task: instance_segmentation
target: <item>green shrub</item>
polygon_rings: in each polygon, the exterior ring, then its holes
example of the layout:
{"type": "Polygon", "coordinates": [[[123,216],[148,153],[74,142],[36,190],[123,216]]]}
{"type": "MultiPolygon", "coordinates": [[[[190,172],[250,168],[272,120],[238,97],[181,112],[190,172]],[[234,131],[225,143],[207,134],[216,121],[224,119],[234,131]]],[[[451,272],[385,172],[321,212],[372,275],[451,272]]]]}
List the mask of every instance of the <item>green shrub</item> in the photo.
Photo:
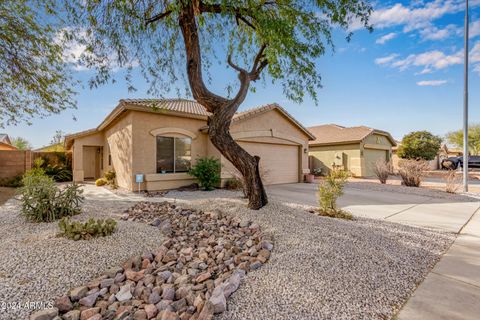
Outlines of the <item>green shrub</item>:
{"type": "Polygon", "coordinates": [[[110,170],[105,172],[104,177],[108,183],[109,184],[113,184],[115,181],[116,176],[116,172],[112,170],[110,170]]]}
{"type": "Polygon", "coordinates": [[[200,187],[205,190],[212,190],[219,185],[220,181],[221,165],[219,160],[215,158],[211,157],[212,158],[207,157],[198,159],[196,165],[192,167],[188,173],[198,179],[200,187]]]}
{"type": "Polygon", "coordinates": [[[67,218],[62,218],[58,224],[60,231],[59,235],[76,241],[79,240],[87,240],[91,239],[95,237],[102,237],[111,235],[116,230],[117,222],[111,218],[104,220],[100,219],[96,220],[92,218],[85,222],[71,221],[67,218]]]}
{"type": "Polygon", "coordinates": [[[339,170],[332,170],[326,177],[324,181],[320,184],[319,189],[319,201],[320,207],[318,211],[320,215],[325,216],[347,219],[351,219],[353,217],[349,213],[337,208],[337,199],[343,194],[343,190],[348,179],[350,175],[347,171],[339,170]]]}
{"type": "Polygon", "coordinates": [[[73,175],[71,170],[63,166],[59,165],[49,165],[44,169],[46,175],[52,177],[55,181],[59,182],[63,182],[72,181],[73,175]]]}
{"type": "Polygon", "coordinates": [[[17,175],[17,176],[10,178],[8,178],[0,179],[0,187],[6,187],[17,188],[23,186],[22,182],[23,176],[21,175],[17,175]]]}
{"type": "Polygon", "coordinates": [[[231,178],[226,180],[224,185],[225,189],[230,190],[239,190],[243,188],[243,185],[242,180],[234,178],[231,178]]]}
{"type": "Polygon", "coordinates": [[[67,216],[71,216],[80,213],[80,206],[84,199],[82,195],[83,190],[76,184],[66,186],[62,189],[57,188],[53,179],[45,175],[37,174],[26,174],[23,179],[23,187],[21,188],[22,202],[22,206],[21,211],[27,220],[38,222],[50,222],[67,216]]]}
{"type": "Polygon", "coordinates": [[[102,186],[107,184],[108,183],[106,179],[104,178],[100,178],[96,180],[95,183],[96,186],[102,186]]]}

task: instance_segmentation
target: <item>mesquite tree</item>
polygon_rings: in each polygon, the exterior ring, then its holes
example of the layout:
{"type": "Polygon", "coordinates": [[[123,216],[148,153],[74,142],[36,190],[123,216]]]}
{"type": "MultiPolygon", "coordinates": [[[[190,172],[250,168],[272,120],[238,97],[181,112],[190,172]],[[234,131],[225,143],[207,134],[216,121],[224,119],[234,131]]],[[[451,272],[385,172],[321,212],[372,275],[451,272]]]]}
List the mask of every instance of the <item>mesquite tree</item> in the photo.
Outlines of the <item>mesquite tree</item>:
{"type": "Polygon", "coordinates": [[[61,16],[57,15],[56,0],[1,0],[0,5],[0,129],[6,125],[15,125],[21,122],[30,123],[31,119],[38,116],[42,117],[60,112],[68,108],[72,108],[76,106],[74,99],[73,82],[69,75],[68,65],[64,61],[62,42],[57,38],[59,26],[62,22],[61,16]]]}
{"type": "MultiPolygon", "coordinates": [[[[229,133],[232,118],[250,90],[254,89],[253,84],[264,75],[274,82],[281,83],[285,97],[299,103],[307,94],[316,101],[316,92],[320,87],[320,76],[317,70],[316,61],[325,51],[327,45],[332,45],[331,30],[336,27],[347,29],[350,23],[360,23],[369,29],[368,20],[372,8],[367,1],[357,0],[188,0],[78,0],[78,4],[67,1],[67,7],[74,26],[71,36],[76,38],[87,48],[82,58],[85,65],[97,68],[97,76],[89,83],[93,86],[109,81],[113,75],[111,71],[127,65],[129,71],[138,66],[145,77],[150,83],[150,94],[163,95],[171,89],[179,89],[174,84],[185,80],[186,88],[196,101],[203,105],[211,114],[208,121],[210,139],[215,146],[243,175],[246,186],[250,209],[259,209],[267,203],[267,198],[259,172],[259,156],[251,155],[238,145],[229,133]],[[223,61],[238,74],[239,83],[227,87],[227,94],[223,96],[213,93],[207,86],[215,75],[211,72],[213,62],[223,61]]],[[[127,80],[131,82],[131,73],[127,71],[127,80]]]]}

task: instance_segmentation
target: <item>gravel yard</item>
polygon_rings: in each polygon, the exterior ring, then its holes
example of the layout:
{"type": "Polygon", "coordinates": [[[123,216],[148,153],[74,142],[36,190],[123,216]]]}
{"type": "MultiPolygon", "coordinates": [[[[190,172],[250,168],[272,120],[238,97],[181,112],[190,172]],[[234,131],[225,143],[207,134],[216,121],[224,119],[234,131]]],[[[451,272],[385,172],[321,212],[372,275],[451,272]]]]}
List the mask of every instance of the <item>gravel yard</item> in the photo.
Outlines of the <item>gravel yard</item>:
{"type": "MultiPolygon", "coordinates": [[[[71,288],[83,284],[110,267],[119,265],[131,256],[158,248],[162,240],[159,231],[155,228],[142,223],[118,221],[118,230],[112,236],[85,241],[75,241],[55,237],[58,231],[57,223],[28,223],[18,215],[20,203],[16,200],[12,199],[0,207],[0,231],[2,243],[0,250],[0,301],[5,302],[16,303],[29,301],[34,302],[48,302],[58,296],[63,294],[71,288]]],[[[131,206],[132,202],[108,201],[90,201],[85,201],[83,213],[73,218],[82,220],[92,217],[111,217],[116,218],[120,217],[125,209],[131,206]]],[[[31,310],[24,309],[15,310],[4,305],[0,305],[0,319],[26,319],[31,310]]]]}
{"type": "MultiPolygon", "coordinates": [[[[210,192],[170,192],[162,200],[174,201],[179,205],[210,211],[217,209],[245,220],[251,220],[259,224],[263,230],[273,236],[275,246],[269,261],[263,267],[248,274],[238,291],[228,299],[228,310],[215,318],[219,320],[252,319],[391,319],[454,239],[454,234],[443,233],[376,220],[362,219],[347,221],[323,217],[308,213],[305,207],[284,205],[272,196],[269,205],[259,211],[248,210],[239,192],[218,190],[210,192]]],[[[69,288],[82,285],[111,266],[119,266],[126,258],[157,248],[162,242],[159,231],[145,224],[129,221],[119,221],[119,231],[110,237],[77,242],[55,237],[57,230],[56,223],[46,224],[27,223],[17,215],[19,203],[15,200],[11,200],[0,208],[0,230],[3,245],[0,250],[0,296],[5,301],[48,301],[67,292],[69,288]]],[[[85,204],[84,213],[74,219],[85,219],[91,216],[120,217],[125,209],[132,206],[133,202],[113,201],[89,201],[85,204]]],[[[1,310],[0,319],[13,319],[24,318],[30,311],[1,310]]]]}
{"type": "Polygon", "coordinates": [[[9,199],[15,195],[16,190],[15,188],[1,187],[0,188],[0,205],[1,205],[7,201],[9,199]]]}
{"type": "MultiPolygon", "coordinates": [[[[261,269],[250,273],[228,303],[228,311],[217,318],[222,320],[249,319],[391,319],[416,287],[423,279],[454,239],[454,235],[375,220],[361,219],[350,221],[321,217],[305,212],[305,208],[286,206],[272,198],[268,206],[257,212],[246,209],[244,201],[239,197],[228,199],[226,191],[215,191],[210,193],[210,200],[193,201],[189,204],[209,211],[220,207],[228,213],[259,223],[265,231],[273,234],[275,245],[270,261],[261,269]]],[[[186,193],[175,195],[189,200],[193,195],[186,193]]]]}

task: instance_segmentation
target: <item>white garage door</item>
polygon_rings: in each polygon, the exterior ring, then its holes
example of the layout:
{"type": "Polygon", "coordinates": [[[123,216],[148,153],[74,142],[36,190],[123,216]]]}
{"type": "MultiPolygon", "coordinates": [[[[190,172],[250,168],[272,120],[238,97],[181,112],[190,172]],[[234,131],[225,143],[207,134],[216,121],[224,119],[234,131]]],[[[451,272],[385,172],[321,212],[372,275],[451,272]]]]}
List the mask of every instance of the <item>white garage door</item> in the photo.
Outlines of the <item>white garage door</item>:
{"type": "MultiPolygon", "coordinates": [[[[295,183],[299,182],[299,146],[246,142],[238,142],[242,147],[252,155],[258,155],[260,158],[260,170],[264,184],[269,185],[287,183],[295,183]]],[[[232,166],[229,162],[230,170],[232,166]]]]}

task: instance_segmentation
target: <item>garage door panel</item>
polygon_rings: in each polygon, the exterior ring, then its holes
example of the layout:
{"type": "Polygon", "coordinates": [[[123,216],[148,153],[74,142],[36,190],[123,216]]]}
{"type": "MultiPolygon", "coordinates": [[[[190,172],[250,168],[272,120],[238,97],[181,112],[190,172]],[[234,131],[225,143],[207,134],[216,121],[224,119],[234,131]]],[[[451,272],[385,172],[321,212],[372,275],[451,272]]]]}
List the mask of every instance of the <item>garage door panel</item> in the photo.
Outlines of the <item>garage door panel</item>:
{"type": "Polygon", "coordinates": [[[365,172],[366,170],[365,176],[370,177],[375,175],[374,172],[373,168],[376,161],[381,160],[386,161],[387,152],[386,150],[366,149],[364,150],[365,166],[365,172]]]}
{"type": "MultiPolygon", "coordinates": [[[[239,145],[252,155],[258,155],[260,158],[260,173],[265,184],[269,185],[273,184],[292,183],[297,183],[299,180],[299,146],[270,144],[247,142],[239,142],[239,145]]],[[[235,172],[236,168],[225,158],[223,171],[228,172],[235,172]]]]}

